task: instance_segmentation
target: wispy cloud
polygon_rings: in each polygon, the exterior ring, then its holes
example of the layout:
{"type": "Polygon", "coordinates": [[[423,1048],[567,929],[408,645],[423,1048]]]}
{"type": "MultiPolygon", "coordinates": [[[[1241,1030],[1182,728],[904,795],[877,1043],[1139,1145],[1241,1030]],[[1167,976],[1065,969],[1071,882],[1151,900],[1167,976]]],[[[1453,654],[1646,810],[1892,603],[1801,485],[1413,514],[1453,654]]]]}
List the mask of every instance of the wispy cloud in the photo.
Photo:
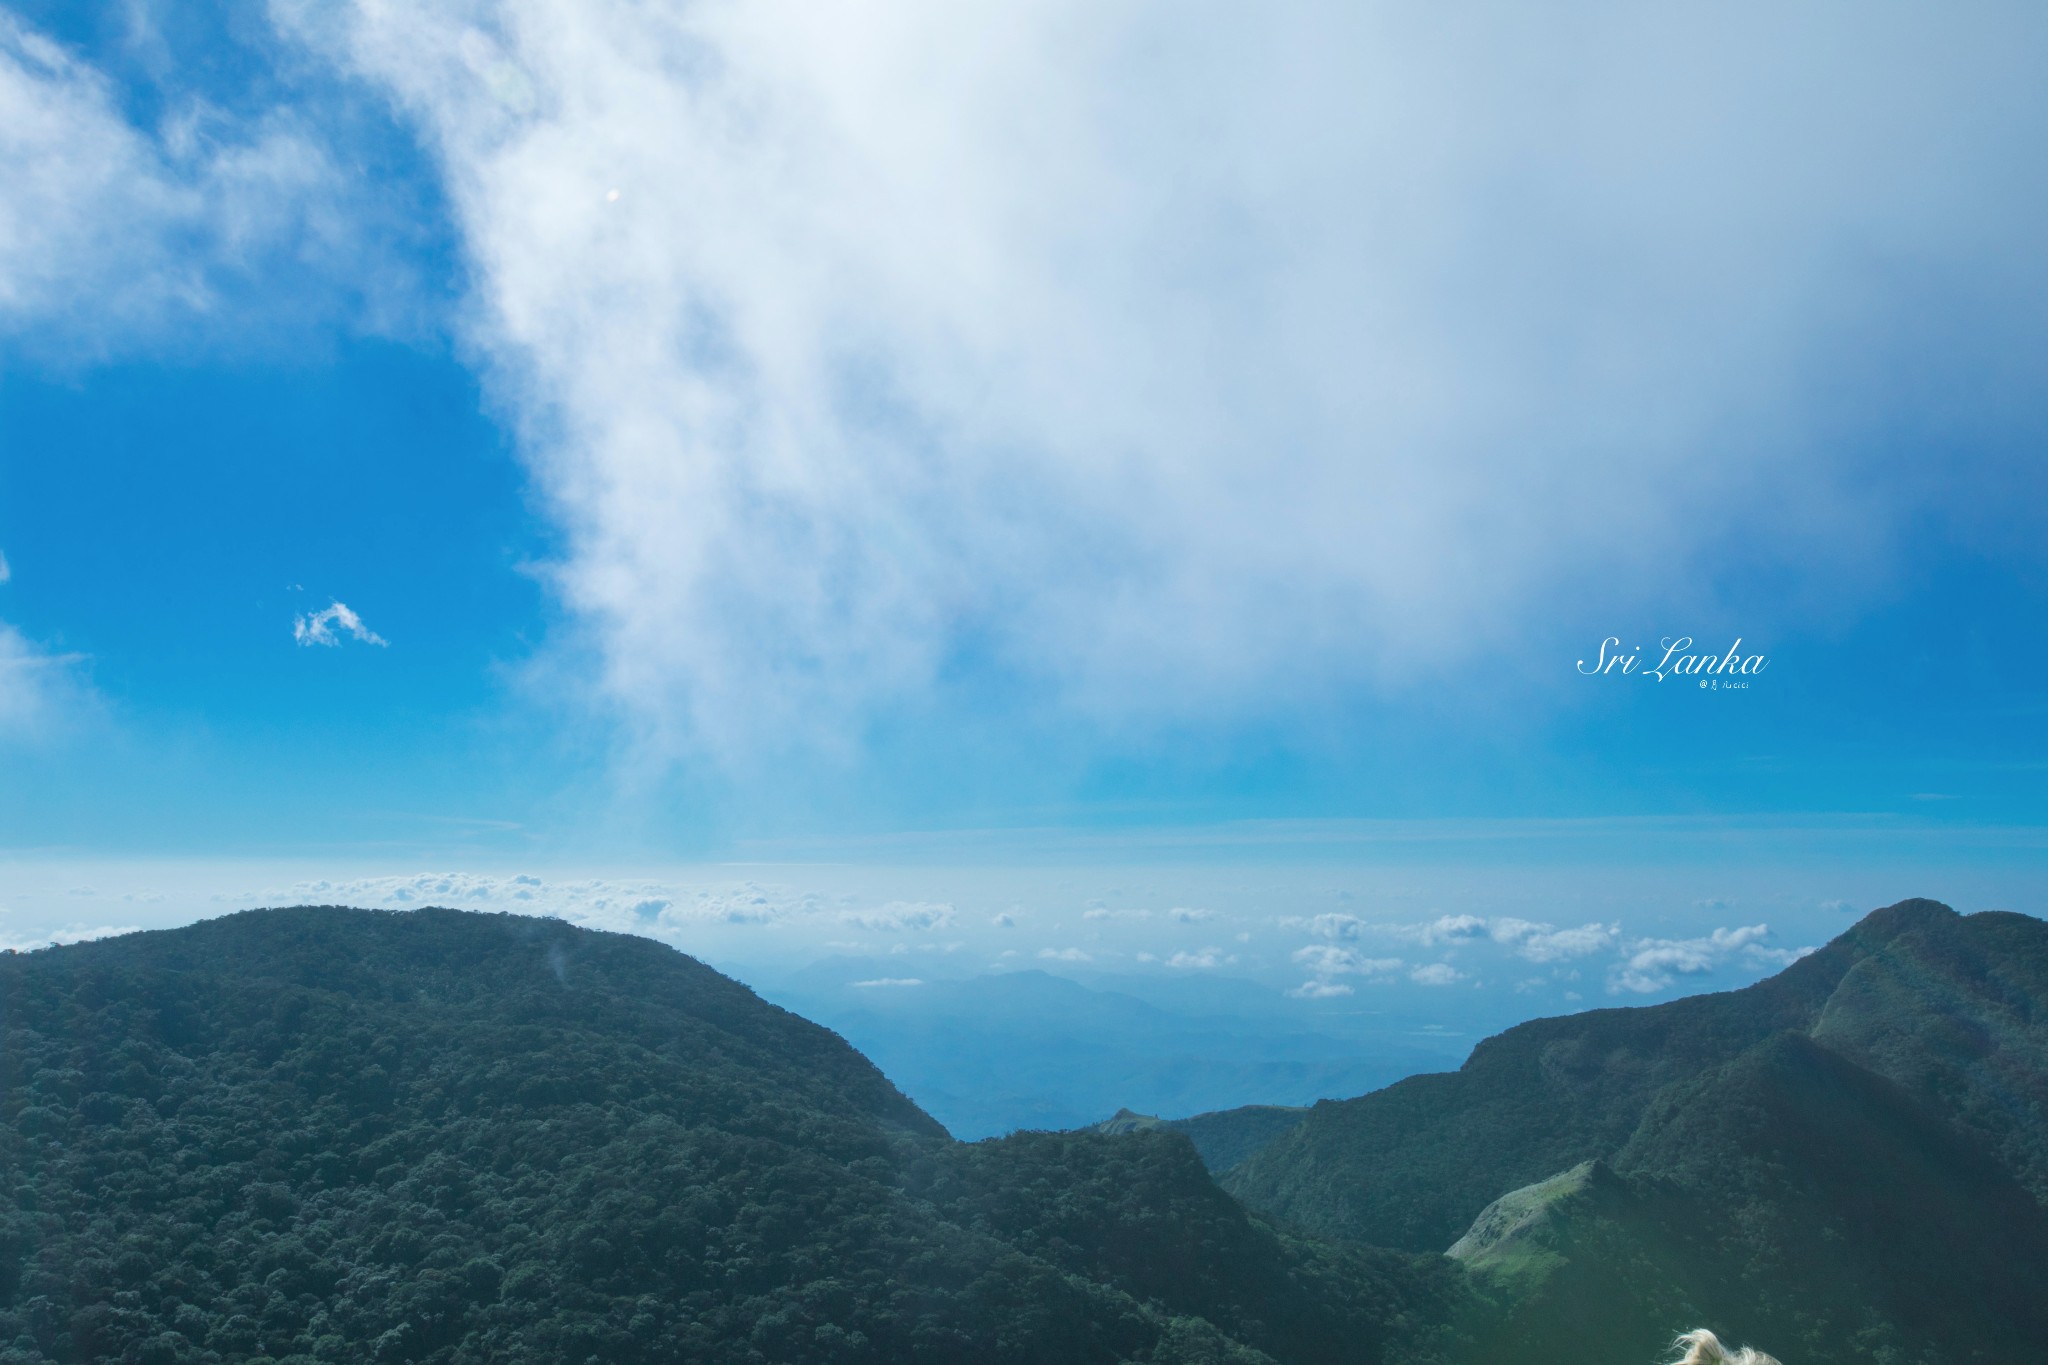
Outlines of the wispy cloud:
{"type": "MultiPolygon", "coordinates": [[[[1291,959],[1324,983],[1349,974],[1387,981],[1407,966],[1400,957],[1371,958],[1357,944],[1371,937],[1442,952],[1448,957],[1495,949],[1529,962],[1551,967],[1559,982],[1578,978],[1574,962],[1610,954],[1609,990],[1650,994],[1670,988],[1681,977],[1705,975],[1733,962],[1755,972],[1786,966],[1812,950],[1769,947],[1770,929],[1764,925],[1723,927],[1696,938],[1676,939],[1627,936],[1620,923],[1588,923],[1568,927],[1512,916],[1487,917],[1466,913],[1412,922],[1373,922],[1343,913],[1282,920],[1283,927],[1298,928],[1323,941],[1297,949],[1291,959]]],[[[1419,985],[1446,985],[1470,978],[1447,960],[1409,968],[1407,978],[1419,985]]],[[[1532,989],[1544,979],[1524,980],[1517,989],[1532,989]]]]}
{"type": "MultiPolygon", "coordinates": [[[[67,729],[91,694],[77,672],[84,660],[82,655],[55,653],[36,644],[6,622],[0,620],[0,741],[45,740],[67,729]]],[[[11,582],[12,572],[4,553],[0,553],[0,586],[11,582]]]]}
{"type": "Polygon", "coordinates": [[[659,880],[620,878],[553,880],[529,874],[426,872],[417,874],[307,881],[216,896],[217,901],[246,906],[319,902],[404,910],[432,905],[555,916],[590,927],[669,938],[695,930],[768,926],[820,916],[826,907],[816,894],[744,881],[692,887],[659,880]]]}
{"type": "Polygon", "coordinates": [[[1379,927],[1390,936],[1428,948],[1446,944],[1459,944],[1489,937],[1489,922],[1484,918],[1471,914],[1441,915],[1432,920],[1417,924],[1390,924],[1379,927]]]}
{"type": "Polygon", "coordinates": [[[0,740],[25,741],[48,740],[67,731],[91,705],[92,693],[79,674],[82,655],[54,653],[36,644],[10,625],[0,621],[0,740]]]}
{"type": "Polygon", "coordinates": [[[1396,971],[1404,964],[1401,958],[1369,958],[1353,950],[1338,947],[1314,945],[1296,950],[1292,957],[1293,961],[1324,975],[1350,973],[1376,975],[1396,971]]]}
{"type": "Polygon", "coordinates": [[[1327,998],[1352,993],[1352,987],[1336,979],[1354,975],[1372,981],[1387,981],[1404,967],[1404,960],[1396,957],[1380,958],[1368,957],[1353,949],[1338,946],[1318,944],[1300,948],[1292,954],[1291,961],[1311,973],[1311,978],[1289,993],[1299,998],[1327,998]]]}
{"type": "Polygon", "coordinates": [[[306,307],[316,277],[330,295],[375,290],[374,281],[342,278],[363,265],[355,252],[366,223],[382,215],[335,168],[322,143],[298,118],[280,108],[240,121],[198,104],[170,108],[153,128],[138,127],[124,115],[120,94],[103,75],[18,19],[0,10],[0,180],[9,190],[0,200],[0,335],[59,356],[97,358],[209,325],[223,312],[239,317],[306,307]],[[293,277],[300,288],[249,289],[249,281],[272,274],[293,277]]]}
{"type": "Polygon", "coordinates": [[[954,907],[950,904],[914,902],[891,902],[874,911],[864,912],[846,912],[841,915],[842,921],[859,928],[880,932],[924,931],[951,925],[955,917],[954,907]]]}
{"type": "Polygon", "coordinates": [[[360,642],[386,648],[388,642],[367,628],[357,613],[338,600],[319,612],[295,617],[293,631],[294,641],[303,646],[337,646],[343,634],[360,642]]]}
{"type": "Polygon", "coordinates": [[[1494,941],[1511,947],[1518,955],[1531,962],[1548,964],[1588,956],[1611,948],[1620,938],[1620,925],[1591,923],[1572,928],[1559,929],[1550,923],[1503,917],[1492,921],[1488,929],[1494,941]]]}

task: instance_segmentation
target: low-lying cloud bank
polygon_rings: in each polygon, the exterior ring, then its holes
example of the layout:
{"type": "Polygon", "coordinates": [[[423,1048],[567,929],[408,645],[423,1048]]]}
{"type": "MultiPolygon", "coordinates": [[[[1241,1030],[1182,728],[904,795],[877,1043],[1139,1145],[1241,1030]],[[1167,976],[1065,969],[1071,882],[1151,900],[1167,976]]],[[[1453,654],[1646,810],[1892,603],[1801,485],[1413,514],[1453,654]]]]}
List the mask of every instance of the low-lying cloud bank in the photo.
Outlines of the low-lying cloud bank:
{"type": "MultiPolygon", "coordinates": [[[[1451,965],[1460,952],[1486,947],[1495,963],[1510,959],[1551,968],[1552,982],[1578,982],[1582,974],[1574,962],[1606,956],[1606,990],[1610,993],[1656,994],[1671,989],[1683,977],[1703,977],[1733,965],[1754,976],[1789,965],[1814,949],[1771,946],[1772,932],[1766,924],[1716,928],[1703,936],[1681,939],[1630,936],[1618,922],[1564,927],[1511,916],[1488,918],[1464,912],[1418,922],[1375,921],[1342,912],[1284,918],[1278,924],[1322,940],[1294,950],[1290,960],[1311,975],[1290,993],[1302,998],[1323,999],[1354,993],[1348,978],[1382,984],[1402,977],[1421,985],[1447,986],[1471,979],[1472,973],[1451,965]],[[1373,955],[1362,945],[1371,939],[1443,954],[1439,961],[1412,965],[1406,957],[1373,955]]],[[[1542,978],[1524,978],[1519,988],[1546,984],[1542,978]]]]}
{"type": "MultiPolygon", "coordinates": [[[[1768,974],[1813,950],[1778,945],[1766,924],[1717,927],[1686,939],[1631,934],[1620,921],[1565,927],[1519,917],[1448,914],[1412,921],[1333,913],[1308,916],[1122,906],[1020,905],[992,916],[965,913],[953,902],[913,901],[742,879],[690,884],[657,878],[545,878],[529,874],[424,873],[337,881],[317,880],[219,895],[225,904],[335,903],[397,909],[435,905],[556,916],[585,926],[650,936],[698,953],[710,947],[743,960],[795,963],[826,957],[900,959],[907,955],[939,955],[952,961],[946,974],[1036,966],[1052,970],[1246,976],[1282,985],[1293,973],[1292,997],[1313,1002],[1407,987],[1547,991],[1569,1004],[1592,991],[1612,996],[1648,995],[1768,974]]],[[[863,990],[910,982],[908,973],[877,971],[863,990]]]]}

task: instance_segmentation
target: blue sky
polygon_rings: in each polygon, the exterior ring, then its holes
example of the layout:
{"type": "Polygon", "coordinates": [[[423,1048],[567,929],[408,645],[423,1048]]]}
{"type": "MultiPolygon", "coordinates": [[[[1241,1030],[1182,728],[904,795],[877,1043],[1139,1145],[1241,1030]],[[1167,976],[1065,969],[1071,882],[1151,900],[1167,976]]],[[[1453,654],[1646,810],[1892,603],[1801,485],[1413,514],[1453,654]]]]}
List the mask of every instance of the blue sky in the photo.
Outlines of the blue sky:
{"type": "MultiPolygon", "coordinates": [[[[1656,14],[1577,4],[1539,23],[1510,5],[1423,16],[1386,7],[1019,4],[994,14],[902,0],[826,17],[786,4],[164,5],[0,7],[0,832],[9,941],[175,918],[324,883],[387,899],[427,872],[496,892],[530,874],[592,923],[700,888],[772,883],[806,931],[698,945],[736,962],[825,952],[840,917],[928,903],[979,923],[972,961],[1001,962],[987,922],[1014,901],[1038,952],[1122,953],[1132,971],[1235,952],[1146,898],[1115,943],[1072,937],[1126,868],[1234,869],[1244,974],[1365,990],[1369,973],[1304,974],[1321,877],[1377,906],[1406,974],[1425,967],[1412,926],[1470,914],[1504,963],[1526,942],[1497,924],[1621,925],[1598,945],[1604,992],[1641,952],[1772,921],[1771,953],[1826,937],[1843,912],[1913,893],[2040,912],[2048,843],[2048,514],[2048,169],[2047,19],[2026,5],[1656,14]],[[1667,636],[1768,660],[1740,689],[1579,671],[1607,637],[1656,655],[1667,636]],[[344,603],[363,633],[300,637],[344,603]],[[647,893],[627,900],[561,888],[624,879],[647,893]]],[[[1739,944],[1661,991],[1769,969],[1739,944]]]]}

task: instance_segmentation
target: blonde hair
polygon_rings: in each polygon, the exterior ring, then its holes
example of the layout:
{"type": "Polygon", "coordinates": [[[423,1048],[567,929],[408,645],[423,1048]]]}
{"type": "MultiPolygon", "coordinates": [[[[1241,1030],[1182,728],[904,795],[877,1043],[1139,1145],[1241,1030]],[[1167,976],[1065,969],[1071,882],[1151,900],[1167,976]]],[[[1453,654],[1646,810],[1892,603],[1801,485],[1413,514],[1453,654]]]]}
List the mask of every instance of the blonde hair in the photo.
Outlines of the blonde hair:
{"type": "Polygon", "coordinates": [[[1702,1328],[1678,1335],[1672,1348],[1684,1353],[1671,1365],[1781,1365],[1774,1357],[1746,1346],[1735,1350],[1726,1349],[1712,1331],[1702,1328]]]}

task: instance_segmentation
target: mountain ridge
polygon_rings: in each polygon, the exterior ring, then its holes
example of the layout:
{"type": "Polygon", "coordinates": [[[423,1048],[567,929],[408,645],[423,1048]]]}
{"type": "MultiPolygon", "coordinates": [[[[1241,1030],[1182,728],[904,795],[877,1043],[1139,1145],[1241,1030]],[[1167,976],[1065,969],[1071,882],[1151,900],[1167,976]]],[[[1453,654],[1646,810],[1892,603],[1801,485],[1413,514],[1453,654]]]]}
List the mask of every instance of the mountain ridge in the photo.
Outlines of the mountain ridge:
{"type": "MultiPolygon", "coordinates": [[[[1812,1028],[1828,999],[1860,962],[1883,956],[1901,938],[1951,931],[1965,919],[1938,902],[1916,898],[1874,911],[1835,940],[1771,977],[1734,991],[1697,995],[1655,1005],[1616,1007],[1530,1021],[1481,1041],[1458,1071],[1412,1077],[1353,1100],[1319,1102],[1299,1125],[1225,1175],[1224,1184],[1248,1203],[1321,1234],[1413,1250],[1447,1248],[1494,1197],[1621,1148],[1658,1088],[1729,1059],[1779,1030],[1812,1028]]],[[[2029,926],[2034,947],[2048,955],[2048,925],[2015,915],[2029,926]]]]}
{"type": "Polygon", "coordinates": [[[1380,1233],[1435,1240],[1468,1270],[1480,1302],[1462,1321],[1473,1361],[1511,1357],[1535,1365],[1570,1365],[1585,1358],[1648,1359],[1680,1329],[1703,1321],[1804,1365],[2023,1359],[2047,1331],[2048,1217],[2040,1198],[2048,1132],[2041,1120],[2048,1083],[2048,923],[2002,912],[1964,917],[1935,902],[1889,906],[1775,977],[1735,992],[1521,1024],[1479,1045],[1461,1072],[1415,1079],[1357,1099],[1315,1106],[1299,1124],[1221,1178],[1248,1203],[1321,1234],[1363,1240],[1380,1233]]]}
{"type": "Polygon", "coordinates": [[[1179,1133],[1041,1135],[959,1145],[844,1041],[660,943],[542,920],[431,908],[400,913],[302,906],[0,959],[0,1234],[0,1363],[22,1365],[386,1362],[393,1365],[913,1362],[1098,1362],[1102,1365],[1427,1365],[1463,1287],[1442,1259],[1327,1247],[1282,1233],[1222,1193],[1179,1133]]]}

